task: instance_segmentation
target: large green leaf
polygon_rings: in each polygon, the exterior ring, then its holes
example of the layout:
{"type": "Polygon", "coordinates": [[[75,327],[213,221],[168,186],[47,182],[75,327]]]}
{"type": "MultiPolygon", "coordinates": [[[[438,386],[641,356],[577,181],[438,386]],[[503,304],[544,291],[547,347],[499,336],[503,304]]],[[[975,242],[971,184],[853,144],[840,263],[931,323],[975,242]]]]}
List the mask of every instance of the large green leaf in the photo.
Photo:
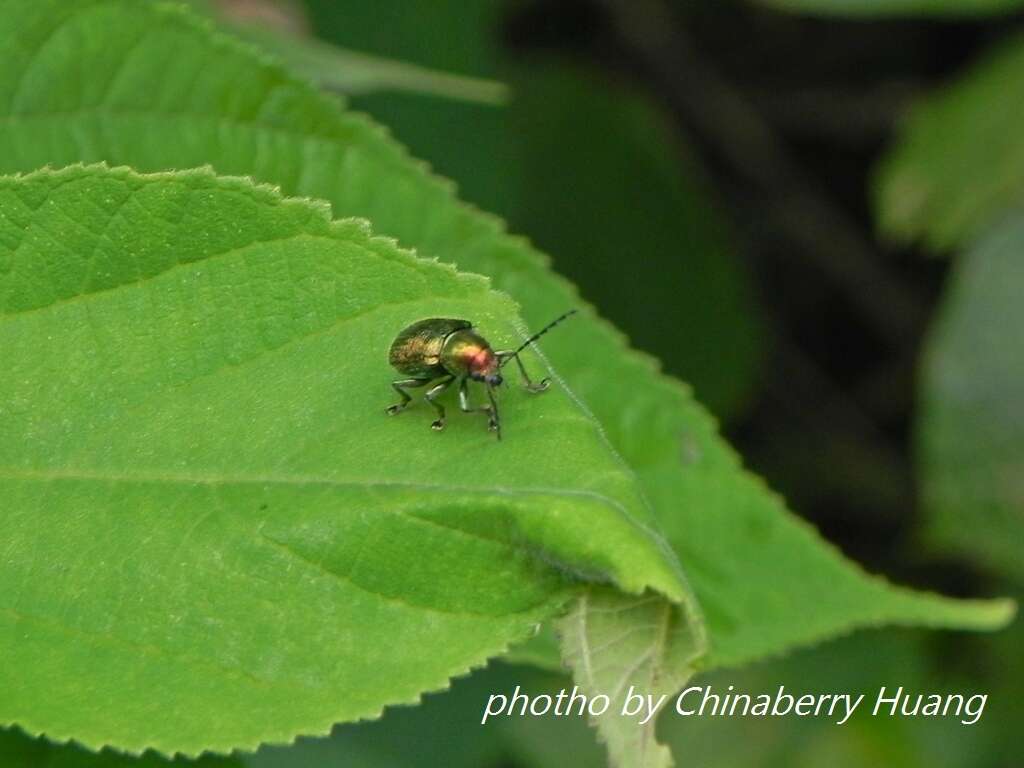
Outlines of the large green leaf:
{"type": "Polygon", "coordinates": [[[985,15],[1007,13],[1024,6],[1024,0],[755,0],[759,3],[785,10],[820,15],[832,15],[856,17],[917,16],[930,16],[947,17],[985,15]]]}
{"type": "Polygon", "coordinates": [[[952,282],[927,348],[922,381],[922,405],[917,426],[925,501],[935,539],[951,549],[1003,570],[1024,581],[1024,346],[1021,340],[1024,318],[1024,220],[1018,218],[1003,225],[955,262],[952,282]]]}
{"type": "Polygon", "coordinates": [[[1024,89],[1024,37],[1017,36],[988,54],[956,81],[925,99],[911,111],[896,143],[880,167],[876,187],[876,213],[882,233],[901,241],[922,239],[933,249],[946,250],[972,239],[1008,210],[1024,203],[1024,89]]]}
{"type": "Polygon", "coordinates": [[[192,754],[289,740],[297,733],[325,732],[333,722],[377,716],[384,704],[410,701],[499,652],[563,606],[580,578],[610,579],[633,593],[652,588],[678,602],[686,597],[676,563],[657,534],[634,481],[590,416],[561,385],[538,397],[512,386],[503,394],[506,440],[498,442],[480,417],[451,418],[445,434],[433,433],[423,408],[389,420],[383,409],[394,397],[385,353],[393,336],[411,320],[433,315],[475,318],[498,345],[519,339],[513,304],[479,277],[458,275],[450,266],[417,259],[351,221],[332,223],[326,208],[202,171],[141,177],[125,169],[79,168],[0,179],[0,342],[6,366],[0,389],[0,494],[4,501],[0,612],[0,721],[89,745],[192,754]]]}
{"type": "MultiPolygon", "coordinates": [[[[521,302],[526,320],[535,327],[580,300],[571,286],[548,271],[544,257],[520,239],[507,235],[498,221],[458,203],[449,186],[431,176],[367,119],[343,111],[335,99],[321,95],[271,62],[170,7],[124,0],[13,0],[0,21],[0,49],[6,61],[0,72],[0,169],[27,170],[47,164],[102,160],[155,170],[211,163],[222,173],[244,174],[281,185],[285,192],[329,199],[338,215],[362,215],[404,244],[486,275],[521,302]]],[[[1011,609],[1004,603],[961,603],[895,589],[863,574],[786,511],[781,501],[745,472],[708,417],[678,382],[660,375],[651,361],[630,351],[620,335],[588,309],[572,330],[549,336],[544,345],[565,380],[599,418],[613,447],[631,464],[676,552],[692,570],[693,586],[708,613],[714,649],[712,664],[735,664],[862,626],[892,621],[991,628],[1005,621],[1011,609]]],[[[448,471],[472,472],[475,453],[466,449],[462,462],[447,462],[448,471]]],[[[532,474],[532,460],[506,463],[505,472],[532,474]]]]}

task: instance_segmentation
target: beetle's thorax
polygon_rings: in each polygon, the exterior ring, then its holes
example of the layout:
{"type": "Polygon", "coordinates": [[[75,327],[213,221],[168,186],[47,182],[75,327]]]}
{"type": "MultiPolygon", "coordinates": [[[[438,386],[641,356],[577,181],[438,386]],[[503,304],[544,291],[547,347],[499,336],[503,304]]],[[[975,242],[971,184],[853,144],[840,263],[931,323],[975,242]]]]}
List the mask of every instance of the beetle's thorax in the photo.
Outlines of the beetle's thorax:
{"type": "Polygon", "coordinates": [[[478,334],[471,330],[460,330],[450,334],[445,340],[441,353],[441,363],[448,372],[458,376],[468,376],[481,380],[495,376],[498,370],[498,359],[488,342],[478,334]]]}

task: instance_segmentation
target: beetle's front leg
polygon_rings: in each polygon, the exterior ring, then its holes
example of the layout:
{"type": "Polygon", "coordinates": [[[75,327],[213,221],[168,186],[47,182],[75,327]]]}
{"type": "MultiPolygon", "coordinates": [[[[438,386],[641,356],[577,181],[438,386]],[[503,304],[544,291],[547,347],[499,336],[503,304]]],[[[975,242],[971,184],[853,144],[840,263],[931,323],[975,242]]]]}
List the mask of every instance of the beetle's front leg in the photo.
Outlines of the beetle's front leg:
{"type": "Polygon", "coordinates": [[[470,406],[468,396],[468,379],[464,378],[460,381],[459,388],[459,400],[460,408],[464,413],[482,412],[488,414],[488,429],[497,432],[500,440],[500,427],[497,414],[496,405],[491,396],[491,404],[475,407],[470,406]]]}
{"type": "Polygon", "coordinates": [[[438,414],[438,419],[431,423],[432,430],[442,430],[445,425],[445,418],[446,418],[444,406],[435,399],[445,391],[451,384],[456,377],[449,375],[426,393],[425,398],[435,409],[438,414]]]}
{"type": "Polygon", "coordinates": [[[509,358],[513,358],[517,365],[525,382],[525,389],[530,392],[535,393],[543,392],[549,388],[551,381],[547,378],[543,378],[539,382],[535,383],[531,380],[520,357],[517,353],[510,351],[504,351],[495,353],[501,364],[509,358]]]}
{"type": "Polygon", "coordinates": [[[494,394],[494,389],[490,384],[486,384],[486,390],[490,405],[490,412],[489,429],[495,432],[498,440],[501,441],[501,430],[498,406],[494,394]]]}
{"type": "Polygon", "coordinates": [[[386,413],[393,416],[406,408],[412,398],[405,389],[421,387],[430,383],[431,379],[413,379],[400,380],[392,382],[392,387],[398,392],[402,399],[399,403],[391,406],[386,409],[386,413]]]}

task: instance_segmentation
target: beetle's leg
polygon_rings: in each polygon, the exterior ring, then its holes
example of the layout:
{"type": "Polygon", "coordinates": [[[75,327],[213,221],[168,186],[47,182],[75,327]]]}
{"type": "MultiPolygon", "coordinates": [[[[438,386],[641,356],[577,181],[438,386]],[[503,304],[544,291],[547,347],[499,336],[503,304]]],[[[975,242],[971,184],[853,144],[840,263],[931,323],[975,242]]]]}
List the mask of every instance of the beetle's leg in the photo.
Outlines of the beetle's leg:
{"type": "Polygon", "coordinates": [[[488,427],[490,430],[495,432],[499,442],[501,439],[501,432],[499,414],[497,403],[494,395],[493,388],[490,384],[486,384],[486,389],[488,397],[490,403],[489,408],[490,417],[488,427]]]}
{"type": "Polygon", "coordinates": [[[464,377],[460,380],[459,387],[459,401],[460,409],[466,413],[481,412],[490,413],[490,405],[474,407],[469,404],[468,389],[469,379],[464,377]]]}
{"type": "Polygon", "coordinates": [[[496,352],[497,357],[501,363],[510,358],[514,358],[525,382],[525,387],[529,392],[536,393],[542,392],[548,389],[550,382],[548,378],[544,378],[538,382],[534,383],[530,378],[520,357],[517,353],[510,351],[496,352]]]}
{"type": "Polygon", "coordinates": [[[481,406],[475,407],[470,406],[468,398],[468,379],[464,378],[460,380],[459,389],[459,401],[461,410],[468,413],[475,412],[485,412],[488,416],[488,429],[497,433],[498,439],[500,439],[500,424],[497,407],[492,388],[489,385],[486,387],[490,403],[481,406]]]}
{"type": "Polygon", "coordinates": [[[468,379],[464,378],[460,380],[459,389],[459,399],[460,409],[464,412],[468,413],[477,412],[482,412],[488,414],[488,428],[493,431],[497,431],[500,440],[500,426],[498,421],[496,405],[489,386],[488,391],[490,399],[490,404],[474,407],[470,406],[468,398],[468,379]]]}
{"type": "Polygon", "coordinates": [[[410,379],[394,381],[391,386],[398,392],[402,399],[400,403],[391,406],[386,409],[386,413],[390,415],[395,415],[404,409],[412,399],[410,395],[405,390],[408,388],[415,388],[424,386],[430,383],[431,379],[418,379],[412,378],[410,379]]]}
{"type": "Polygon", "coordinates": [[[435,430],[443,430],[445,423],[445,407],[434,399],[444,392],[451,384],[456,377],[449,375],[426,393],[425,398],[435,409],[438,414],[438,419],[431,423],[431,427],[435,430]]]}

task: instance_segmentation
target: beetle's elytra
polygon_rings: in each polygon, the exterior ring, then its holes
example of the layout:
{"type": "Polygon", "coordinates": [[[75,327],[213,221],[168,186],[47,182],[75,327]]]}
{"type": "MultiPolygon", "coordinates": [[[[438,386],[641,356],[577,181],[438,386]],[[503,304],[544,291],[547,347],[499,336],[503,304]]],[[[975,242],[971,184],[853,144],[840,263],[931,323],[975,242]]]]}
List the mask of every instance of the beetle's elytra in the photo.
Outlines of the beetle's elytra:
{"type": "Polygon", "coordinates": [[[520,357],[520,352],[556,325],[577,311],[573,309],[557,318],[513,351],[494,351],[488,341],[475,331],[470,321],[451,318],[429,318],[412,323],[398,334],[389,349],[389,363],[406,378],[394,381],[392,385],[402,398],[400,402],[389,407],[386,412],[393,415],[405,409],[412,399],[407,390],[434,384],[425,394],[425,398],[436,410],[438,417],[431,425],[436,431],[444,428],[446,416],[444,406],[436,400],[452,383],[458,383],[460,409],[465,412],[482,412],[488,415],[488,428],[501,438],[499,413],[493,390],[502,384],[501,368],[511,359],[515,359],[528,391],[538,393],[548,389],[549,380],[545,378],[536,383],[531,380],[520,357]],[[489,403],[475,408],[469,405],[468,383],[472,380],[484,383],[489,403]]]}

